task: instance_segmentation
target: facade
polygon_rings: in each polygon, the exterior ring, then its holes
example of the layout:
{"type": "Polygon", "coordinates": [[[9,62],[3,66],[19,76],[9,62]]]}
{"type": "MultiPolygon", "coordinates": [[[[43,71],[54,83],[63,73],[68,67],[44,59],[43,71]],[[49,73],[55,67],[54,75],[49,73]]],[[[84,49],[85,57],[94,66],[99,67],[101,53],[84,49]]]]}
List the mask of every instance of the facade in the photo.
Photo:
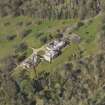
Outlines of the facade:
{"type": "Polygon", "coordinates": [[[37,64],[38,58],[36,54],[32,54],[30,58],[28,58],[21,63],[21,65],[24,69],[27,68],[32,68],[34,65],[34,68],[37,64]]]}
{"type": "Polygon", "coordinates": [[[31,64],[30,60],[29,59],[24,61],[23,61],[21,65],[24,69],[26,68],[30,68],[31,64]]]}
{"type": "Polygon", "coordinates": [[[51,60],[58,56],[60,52],[61,49],[66,45],[65,41],[59,40],[54,40],[53,42],[49,43],[47,47],[46,48],[47,52],[46,50],[45,55],[43,55],[44,59],[49,62],[51,62],[51,60]]]}
{"type": "MultiPolygon", "coordinates": [[[[37,52],[36,54],[33,48],[33,53],[30,57],[23,61],[20,65],[21,66],[25,69],[29,68],[27,69],[35,67],[38,65],[39,59],[41,60],[45,60],[49,62],[50,62],[55,58],[60,55],[60,53],[63,47],[64,48],[67,44],[68,40],[65,40],[68,39],[68,36],[66,39],[64,38],[63,38],[59,40],[55,40],[51,42],[47,45],[45,51],[44,49],[45,53],[44,56],[42,53],[41,57],[43,57],[38,59],[37,52]]],[[[80,36],[79,36],[75,34],[73,34],[73,35],[69,37],[70,42],[72,42],[79,43],[80,41],[80,36]]]]}
{"type": "Polygon", "coordinates": [[[50,50],[51,51],[46,51],[44,56],[43,56],[46,61],[51,62],[51,60],[59,55],[59,52],[58,51],[50,50]]]}
{"type": "MultiPolygon", "coordinates": [[[[46,50],[44,55],[42,55],[43,59],[44,59],[49,62],[51,62],[55,57],[59,56],[60,53],[62,48],[65,47],[66,43],[66,41],[62,40],[55,40],[53,41],[47,45],[46,50]]],[[[38,60],[38,57],[36,53],[33,53],[30,57],[23,61],[20,66],[21,66],[25,69],[29,68],[27,69],[31,68],[36,67],[38,63],[39,59],[41,59],[40,57],[38,60]]]]}
{"type": "Polygon", "coordinates": [[[59,50],[64,47],[66,43],[64,42],[66,41],[55,40],[49,44],[48,45],[46,48],[48,49],[46,50],[59,50]]]}

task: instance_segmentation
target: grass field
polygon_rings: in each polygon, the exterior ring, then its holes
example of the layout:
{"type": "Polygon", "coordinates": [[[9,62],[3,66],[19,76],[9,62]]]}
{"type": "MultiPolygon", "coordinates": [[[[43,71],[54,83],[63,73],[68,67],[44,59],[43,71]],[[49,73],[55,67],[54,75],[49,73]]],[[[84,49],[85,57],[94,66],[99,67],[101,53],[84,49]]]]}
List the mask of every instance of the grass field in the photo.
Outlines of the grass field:
{"type": "MultiPolygon", "coordinates": [[[[98,29],[100,24],[100,17],[98,17],[95,19],[90,22],[89,22],[81,27],[77,30],[74,31],[76,34],[77,32],[78,36],[79,34],[82,40],[79,46],[80,48],[85,49],[84,56],[88,56],[89,55],[94,54],[94,52],[98,51],[97,38],[98,29]]],[[[72,46],[69,46],[65,48],[60,56],[53,60],[51,64],[47,62],[41,62],[36,69],[37,71],[37,73],[39,73],[43,71],[53,71],[60,67],[61,67],[65,64],[64,63],[68,62],[70,58],[71,58],[73,54],[78,52],[78,45],[74,46],[75,45],[70,45],[72,46]]],[[[35,78],[35,72],[31,70],[28,73],[28,74],[32,79],[35,78]]],[[[49,28],[45,29],[48,31],[47,29],[49,28]]]]}
{"type": "MultiPolygon", "coordinates": [[[[69,25],[75,24],[76,22],[76,20],[62,20],[46,21],[46,20],[42,22],[42,21],[37,20],[37,21],[33,19],[25,17],[18,17],[12,20],[11,19],[11,18],[0,19],[1,24],[0,25],[0,29],[2,30],[0,33],[0,58],[1,58],[10,54],[13,52],[13,46],[21,42],[22,41],[26,42],[30,47],[38,48],[42,46],[43,45],[39,39],[40,36],[38,36],[39,33],[43,33],[43,36],[47,36],[50,34],[55,35],[57,30],[58,29],[62,30],[65,27],[69,25]],[[8,35],[9,34],[15,34],[18,36],[12,41],[1,40],[4,35],[8,35]],[[30,29],[33,31],[28,35],[28,36],[23,39],[20,38],[19,33],[25,29],[25,30],[30,29]],[[21,22],[23,23],[22,26],[19,27],[17,24],[19,23],[21,22]],[[7,23],[10,22],[10,25],[8,26],[4,26],[5,23],[7,23]],[[29,22],[31,22],[31,24],[27,26],[26,24],[29,22]]],[[[97,35],[100,24],[100,17],[101,16],[97,17],[93,20],[92,20],[86,24],[85,24],[73,32],[81,36],[81,41],[80,45],[73,46],[75,45],[68,46],[64,49],[63,50],[62,54],[58,57],[53,60],[51,64],[45,61],[46,62],[41,62],[36,69],[37,71],[37,73],[39,73],[43,71],[52,71],[57,69],[58,68],[63,66],[64,64],[64,63],[68,62],[71,57],[73,54],[78,52],[78,46],[83,49],[85,49],[84,56],[88,56],[89,55],[94,54],[94,52],[98,51],[97,39],[97,35]]],[[[31,69],[28,73],[31,79],[35,78],[35,72],[32,70],[31,69]]],[[[28,56],[32,53],[31,52],[29,49],[28,52],[29,52],[27,56],[28,56]]],[[[18,75],[19,71],[18,73],[17,71],[13,74],[18,75]]]]}
{"type": "MultiPolygon", "coordinates": [[[[89,54],[94,53],[97,49],[98,48],[96,40],[99,26],[100,24],[100,17],[97,17],[96,19],[89,24],[87,24],[81,27],[77,30],[76,29],[75,33],[79,34],[82,40],[82,41],[79,46],[79,47],[83,48],[82,47],[86,50],[84,53],[85,55],[85,53],[89,54]],[[88,31],[88,35],[87,33],[88,31]]],[[[73,53],[78,51],[78,45],[74,47],[74,45],[72,45],[64,49],[63,54],[54,60],[53,61],[51,64],[47,64],[49,65],[44,67],[44,65],[48,65],[45,63],[44,63],[39,66],[39,69],[43,68],[43,69],[47,70],[45,69],[50,69],[54,67],[56,66],[54,65],[58,65],[61,64],[62,66],[62,63],[66,62],[68,59],[73,53]]]]}
{"type": "Polygon", "coordinates": [[[98,51],[97,38],[100,27],[101,23],[100,25],[101,16],[98,16],[88,22],[86,25],[84,25],[77,30],[75,30],[75,33],[79,34],[81,38],[83,41],[81,45],[82,48],[83,46],[86,50],[85,55],[95,54],[93,53],[98,51]]]}
{"type": "Polygon", "coordinates": [[[38,66],[37,71],[37,72],[44,71],[42,70],[46,71],[50,71],[55,70],[60,67],[63,67],[61,66],[65,64],[64,63],[68,62],[68,60],[72,57],[73,53],[78,53],[79,49],[78,51],[78,47],[83,48],[81,49],[85,49],[84,54],[82,55],[87,56],[93,54],[94,54],[94,53],[99,51],[97,43],[97,35],[100,23],[100,16],[98,17],[95,19],[94,18],[94,22],[92,19],[92,22],[86,24],[81,27],[77,30],[73,31],[76,33],[79,35],[80,35],[80,36],[82,40],[80,44],[81,45],[75,45],[75,46],[73,45],[69,46],[66,48],[65,48],[63,52],[60,56],[53,60],[51,64],[47,63],[48,62],[43,62],[38,66]]]}
{"type": "MultiPolygon", "coordinates": [[[[16,45],[21,42],[26,42],[28,45],[30,47],[38,48],[42,46],[42,42],[40,40],[40,36],[37,35],[40,33],[44,34],[42,35],[45,36],[49,36],[47,35],[52,34],[54,36],[56,32],[57,29],[61,29],[66,26],[70,24],[72,24],[77,20],[60,20],[48,21],[46,20],[42,21],[34,19],[27,17],[19,17],[15,18],[8,17],[1,19],[0,20],[0,58],[2,58],[13,53],[14,47],[16,45]],[[25,30],[30,30],[28,29],[32,30],[23,40],[21,37],[21,33],[25,30]],[[8,36],[9,35],[16,35],[16,38],[14,39],[15,40],[9,41],[4,38],[8,36]]],[[[29,48],[29,51],[27,52],[31,52],[29,48]]],[[[29,54],[30,56],[30,53],[29,54]]]]}

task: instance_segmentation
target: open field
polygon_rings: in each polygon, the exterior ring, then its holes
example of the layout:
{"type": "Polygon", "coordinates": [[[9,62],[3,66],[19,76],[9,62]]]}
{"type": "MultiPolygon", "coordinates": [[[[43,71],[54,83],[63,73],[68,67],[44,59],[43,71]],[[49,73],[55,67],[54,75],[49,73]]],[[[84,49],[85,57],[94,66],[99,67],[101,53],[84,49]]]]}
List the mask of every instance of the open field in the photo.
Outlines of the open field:
{"type": "Polygon", "coordinates": [[[0,105],[105,105],[105,0],[0,0],[0,105]]]}
{"type": "MultiPolygon", "coordinates": [[[[70,45],[63,49],[62,54],[56,58],[50,63],[49,63],[45,61],[41,62],[36,69],[37,73],[43,72],[44,71],[51,72],[57,70],[59,68],[63,67],[63,65],[71,59],[73,54],[77,54],[77,56],[80,49],[84,49],[84,51],[83,56],[94,55],[94,53],[100,51],[98,50],[97,37],[98,30],[100,23],[100,15],[99,17],[95,18],[97,19],[91,20],[92,22],[85,24],[78,29],[74,31],[76,34],[80,35],[81,39],[81,43],[79,45],[73,44],[70,45]]],[[[28,74],[31,79],[35,78],[35,74],[36,75],[34,70],[30,70],[29,69],[28,74]]],[[[14,73],[16,77],[17,73],[20,73],[16,71],[16,72],[14,73]]]]}
{"type": "MultiPolygon", "coordinates": [[[[3,19],[0,19],[0,58],[2,58],[9,55],[13,53],[14,49],[14,45],[15,46],[20,43],[22,42],[26,42],[28,46],[29,47],[38,48],[42,46],[43,44],[40,40],[40,38],[45,36],[49,36],[50,33],[53,37],[56,33],[57,29],[61,29],[66,26],[70,24],[72,24],[77,20],[57,20],[51,21],[43,20],[45,21],[36,20],[31,18],[25,17],[19,17],[15,18],[7,17],[3,19]],[[15,39],[10,41],[6,40],[6,37],[9,35],[16,35],[16,38],[15,39]],[[21,38],[21,34],[25,31],[28,31],[26,30],[31,30],[31,31],[25,38],[21,38]],[[41,35],[38,34],[42,33],[41,34],[41,35]]],[[[31,52],[29,48],[28,51],[29,52],[27,56],[29,56],[32,51],[31,52]]]]}
{"type": "Polygon", "coordinates": [[[97,34],[100,23],[100,17],[98,17],[90,23],[85,25],[84,25],[77,30],[75,30],[75,34],[76,32],[79,36],[80,35],[82,41],[81,41],[80,45],[71,45],[64,49],[63,53],[57,58],[53,60],[51,64],[47,63],[48,62],[43,62],[43,63],[39,65],[37,69],[40,71],[41,70],[49,70],[56,69],[56,67],[59,67],[65,63],[71,58],[74,53],[78,53],[80,47],[81,48],[86,50],[84,51],[83,55],[86,56],[93,54],[97,51],[98,51],[97,38],[97,34]]]}
{"type": "MultiPolygon", "coordinates": [[[[8,55],[6,54],[12,54],[12,53],[14,49],[13,47],[17,44],[23,41],[27,43],[29,47],[38,48],[42,46],[43,46],[43,44],[40,40],[40,37],[45,36],[47,36],[48,38],[49,34],[50,34],[55,37],[54,35],[56,35],[56,31],[59,29],[62,30],[67,26],[69,26],[76,23],[76,20],[64,20],[46,21],[46,20],[42,22],[43,21],[38,20],[36,21],[31,18],[23,17],[18,17],[14,19],[13,19],[11,23],[11,18],[9,18],[3,19],[0,26],[2,30],[0,33],[0,37],[1,39],[4,35],[15,34],[18,36],[13,40],[12,41],[0,40],[0,59],[8,55]],[[30,34],[23,39],[22,40],[19,34],[20,33],[21,35],[21,31],[25,30],[23,29],[28,30],[26,29],[31,29],[32,31],[30,34]],[[5,23],[7,23],[7,19],[9,23],[10,21],[10,25],[8,26],[4,26],[5,23]],[[16,25],[20,23],[23,22],[23,25],[19,27],[20,26],[16,25]],[[27,23],[31,23],[30,25],[26,25],[27,23]],[[40,36],[39,33],[40,33],[44,34],[40,36]],[[17,32],[18,30],[18,34],[17,32]]],[[[41,62],[36,69],[38,73],[42,72],[43,71],[51,71],[55,70],[61,66],[65,63],[71,58],[74,53],[78,53],[78,47],[85,49],[84,54],[86,56],[91,55],[89,54],[94,54],[94,52],[98,50],[97,41],[97,36],[98,28],[100,24],[100,16],[98,16],[98,17],[93,20],[92,20],[80,27],[76,30],[74,30],[74,34],[75,33],[81,36],[81,41],[80,45],[76,45],[74,48],[74,45],[71,45],[65,48],[60,56],[53,60],[51,64],[45,61],[46,62],[41,62]]],[[[33,72],[35,71],[30,70],[29,76],[30,74],[31,78],[34,78],[35,76],[33,72]]],[[[32,53],[31,49],[28,49],[28,56],[32,53]]]]}

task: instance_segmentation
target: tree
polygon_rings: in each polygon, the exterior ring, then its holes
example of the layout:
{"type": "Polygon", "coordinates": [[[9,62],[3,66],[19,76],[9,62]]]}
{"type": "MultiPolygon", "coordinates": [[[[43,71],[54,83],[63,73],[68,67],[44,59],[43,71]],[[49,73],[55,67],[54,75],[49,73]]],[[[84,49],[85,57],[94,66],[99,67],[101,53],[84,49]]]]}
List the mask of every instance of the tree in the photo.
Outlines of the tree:
{"type": "Polygon", "coordinates": [[[26,51],[28,47],[26,43],[24,42],[19,43],[18,46],[17,44],[15,48],[15,52],[22,52],[26,51]]]}
{"type": "Polygon", "coordinates": [[[71,67],[74,66],[70,63],[66,63],[65,65],[64,63],[64,68],[65,70],[69,70],[73,68],[71,67]]]}
{"type": "Polygon", "coordinates": [[[103,0],[101,0],[101,10],[104,14],[105,10],[105,1],[103,0]]]}
{"type": "Polygon", "coordinates": [[[100,34],[100,46],[102,51],[105,51],[105,32],[103,31],[101,31],[100,34]]]}
{"type": "Polygon", "coordinates": [[[103,12],[101,19],[101,26],[100,30],[99,39],[100,47],[102,51],[105,51],[105,14],[103,12]]]}
{"type": "Polygon", "coordinates": [[[48,39],[47,36],[42,36],[41,38],[40,36],[40,40],[43,44],[47,43],[48,39]]]}
{"type": "Polygon", "coordinates": [[[86,1],[85,0],[81,0],[80,3],[79,16],[79,17],[82,21],[84,19],[86,15],[86,10],[87,12],[86,7],[86,1]]]}
{"type": "Polygon", "coordinates": [[[79,12],[79,18],[80,16],[82,20],[85,16],[90,16],[90,14],[93,16],[98,14],[100,10],[100,9],[98,11],[98,7],[99,9],[100,7],[100,2],[102,2],[101,4],[103,4],[104,0],[54,0],[56,1],[50,0],[25,0],[27,1],[23,0],[6,0],[4,1],[0,0],[0,16],[21,16],[21,15],[34,17],[44,19],[42,20],[47,19],[60,19],[75,18],[75,17],[77,18],[79,12]],[[88,10],[90,12],[87,12],[88,10]],[[87,8],[87,11],[86,10],[87,8]]]}

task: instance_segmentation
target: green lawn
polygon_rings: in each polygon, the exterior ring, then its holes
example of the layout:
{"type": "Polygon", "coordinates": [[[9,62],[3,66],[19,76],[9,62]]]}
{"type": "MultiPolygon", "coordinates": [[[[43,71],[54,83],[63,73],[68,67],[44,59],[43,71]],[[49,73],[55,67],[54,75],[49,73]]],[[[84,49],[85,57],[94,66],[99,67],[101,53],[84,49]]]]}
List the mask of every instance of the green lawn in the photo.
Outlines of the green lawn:
{"type": "MultiPolygon", "coordinates": [[[[27,43],[29,47],[31,47],[38,48],[42,46],[42,41],[41,43],[39,36],[38,38],[38,33],[43,33],[43,36],[47,36],[52,33],[53,37],[55,34],[57,29],[61,29],[66,26],[70,24],[72,24],[77,21],[73,19],[71,20],[56,20],[52,21],[51,19],[51,21],[45,20],[43,21],[27,17],[18,17],[14,18],[10,17],[6,17],[2,19],[0,17],[0,58],[2,58],[13,53],[14,47],[14,46],[23,41],[27,43]],[[24,30],[28,30],[29,29],[33,30],[32,31],[28,36],[23,39],[22,40],[20,36],[21,34],[24,30]],[[5,40],[5,37],[9,35],[12,35],[10,34],[17,35],[17,36],[14,40],[10,41],[5,40]]],[[[30,52],[29,50],[28,52],[30,52]]]]}
{"type": "MultiPolygon", "coordinates": [[[[75,30],[75,33],[79,34],[82,40],[82,41],[79,46],[81,48],[85,49],[84,53],[84,57],[85,56],[93,54],[98,51],[97,38],[98,29],[100,24],[100,17],[97,17],[95,20],[90,23],[86,24],[78,29],[79,30],[75,30]],[[88,31],[88,35],[87,33],[88,31]]],[[[68,61],[71,56],[75,53],[78,53],[79,49],[78,51],[78,45],[72,45],[64,49],[63,53],[58,57],[57,58],[53,60],[51,64],[47,62],[43,62],[40,64],[39,65],[37,68],[37,72],[46,71],[51,71],[56,70],[57,67],[61,67],[64,63],[68,61]]]]}
{"type": "Polygon", "coordinates": [[[70,45],[69,47],[65,48],[61,55],[54,59],[53,60],[51,63],[49,63],[46,61],[42,62],[37,68],[38,72],[40,71],[44,71],[42,70],[46,71],[47,69],[47,71],[56,69],[58,67],[62,65],[67,61],[69,60],[67,59],[71,56],[72,52],[70,45]]]}
{"type": "MultiPolygon", "coordinates": [[[[58,58],[52,59],[54,60],[50,63],[46,61],[41,62],[36,69],[37,73],[37,74],[44,71],[49,72],[55,71],[57,68],[62,67],[63,67],[64,64],[68,62],[66,61],[69,61],[69,58],[71,58],[73,54],[78,52],[78,45],[77,45],[71,44],[73,45],[69,45],[62,50],[62,54],[57,57],[58,58]]],[[[36,77],[35,71],[34,70],[30,70],[27,72],[27,76],[28,74],[31,79],[32,79],[36,77]]],[[[14,73],[13,71],[13,75],[16,79],[22,70],[20,69],[22,68],[17,68],[15,71],[14,73]]]]}
{"type": "MultiPolygon", "coordinates": [[[[1,53],[0,51],[0,56],[5,56],[11,52],[12,52],[13,48],[14,45],[22,41],[28,42],[26,43],[31,47],[38,48],[42,46],[42,43],[40,41],[38,36],[37,36],[39,32],[43,33],[43,36],[48,36],[51,32],[54,37],[55,34],[57,29],[62,29],[66,26],[74,24],[77,21],[75,20],[64,20],[44,21],[39,24],[37,24],[38,20],[37,21],[29,18],[29,20],[25,17],[17,17],[17,18],[13,20],[13,21],[9,27],[11,27],[10,30],[9,29],[8,27],[3,28],[4,27],[0,25],[0,26],[3,29],[0,34],[1,37],[4,33],[6,34],[11,33],[16,34],[16,32],[15,28],[18,26],[16,25],[18,21],[24,21],[24,24],[28,23],[26,22],[31,20],[32,24],[26,27],[26,25],[21,26],[23,27],[18,27],[18,29],[17,30],[20,31],[24,29],[32,29],[32,31],[27,37],[22,40],[17,36],[18,37],[14,40],[10,42],[6,41],[5,42],[1,40],[0,43],[0,47],[1,53]],[[12,28],[13,26],[13,29],[11,29],[12,28]]],[[[73,31],[78,34],[79,34],[82,40],[81,39],[80,48],[81,48],[85,49],[84,56],[91,55],[89,54],[94,54],[94,52],[98,51],[97,40],[96,40],[99,27],[100,23],[100,17],[98,17],[96,18],[90,22],[84,25],[77,30],[73,31]]],[[[69,46],[64,49],[63,50],[62,54],[53,60],[51,64],[45,61],[46,62],[41,62],[36,69],[38,73],[39,73],[43,71],[51,71],[55,70],[60,67],[70,59],[73,54],[78,52],[78,45],[72,45],[70,46],[69,46]]],[[[28,73],[28,74],[32,79],[35,78],[35,71],[31,70],[28,73]]],[[[14,74],[18,74],[17,70],[14,74]]],[[[29,51],[29,56],[31,52],[29,51]]],[[[5,21],[7,20],[2,20],[5,21]]]]}
{"type": "Polygon", "coordinates": [[[100,20],[101,16],[97,16],[95,19],[91,19],[93,20],[89,22],[81,27],[77,30],[75,30],[75,33],[79,34],[83,42],[82,41],[81,47],[85,48],[86,50],[84,54],[85,55],[95,54],[93,53],[96,52],[100,49],[98,49],[97,37],[100,27],[100,22],[101,18],[100,20]]]}
{"type": "Polygon", "coordinates": [[[102,17],[98,16],[96,18],[91,20],[86,24],[81,27],[77,30],[74,31],[81,36],[81,38],[87,41],[91,41],[95,39],[98,31],[99,31],[100,25],[100,18],[102,17]]]}

